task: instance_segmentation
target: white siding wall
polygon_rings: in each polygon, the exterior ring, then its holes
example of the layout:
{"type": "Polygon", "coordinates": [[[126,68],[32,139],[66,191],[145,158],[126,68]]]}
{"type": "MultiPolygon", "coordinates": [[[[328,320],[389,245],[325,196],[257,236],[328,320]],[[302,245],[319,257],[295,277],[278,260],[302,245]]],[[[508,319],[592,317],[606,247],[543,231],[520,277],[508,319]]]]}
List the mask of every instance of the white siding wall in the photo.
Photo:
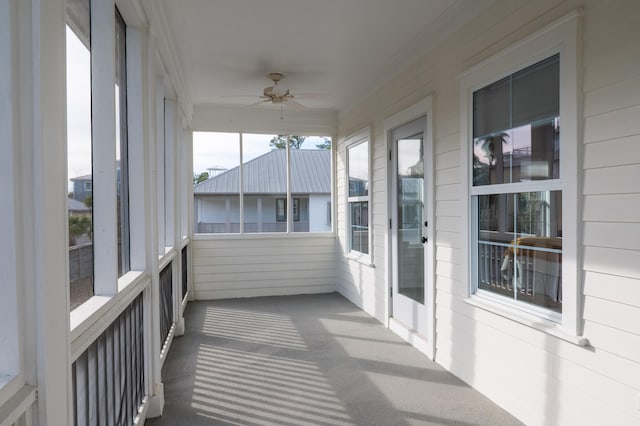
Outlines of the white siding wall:
{"type": "Polygon", "coordinates": [[[382,120],[432,94],[434,98],[434,128],[436,236],[437,361],[528,424],[640,424],[640,227],[640,3],[635,0],[595,1],[543,1],[533,2],[506,0],[498,1],[476,19],[389,82],[354,109],[340,117],[337,168],[338,291],[384,323],[387,317],[387,217],[386,144],[382,120]],[[465,303],[470,281],[461,271],[460,254],[467,249],[461,212],[468,207],[460,179],[460,90],[456,75],[579,7],[584,7],[582,43],[584,116],[583,194],[583,244],[577,249],[584,254],[580,279],[584,286],[584,334],[594,347],[584,348],[465,303]],[[374,252],[372,268],[345,257],[345,137],[367,125],[372,125],[373,164],[372,191],[374,252]]]}
{"type": "Polygon", "coordinates": [[[293,235],[285,237],[260,235],[254,237],[246,235],[240,238],[208,237],[195,237],[193,244],[193,286],[195,299],[210,299],[332,292],[336,290],[335,239],[333,233],[321,236],[301,235],[293,235]]]}
{"type": "Polygon", "coordinates": [[[331,197],[328,195],[309,195],[309,232],[331,232],[331,225],[328,214],[328,209],[330,206],[331,197]]]}

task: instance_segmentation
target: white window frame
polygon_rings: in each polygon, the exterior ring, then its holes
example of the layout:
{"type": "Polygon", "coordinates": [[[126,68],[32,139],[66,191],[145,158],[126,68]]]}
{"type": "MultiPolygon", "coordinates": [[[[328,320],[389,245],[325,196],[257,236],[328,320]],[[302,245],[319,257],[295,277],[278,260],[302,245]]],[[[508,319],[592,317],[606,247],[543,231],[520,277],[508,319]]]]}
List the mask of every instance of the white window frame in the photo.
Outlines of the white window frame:
{"type": "Polygon", "coordinates": [[[92,192],[92,181],[85,181],[83,183],[85,193],[86,192],[92,192]]]}
{"type": "Polygon", "coordinates": [[[346,253],[349,257],[357,259],[367,264],[371,264],[373,259],[372,210],[371,200],[372,190],[371,180],[372,172],[372,151],[371,128],[368,126],[346,138],[345,143],[345,150],[344,154],[345,162],[345,232],[347,244],[346,247],[346,253]],[[366,196],[357,196],[353,197],[349,196],[349,150],[364,143],[368,143],[368,147],[367,152],[368,156],[367,167],[367,181],[369,186],[366,196]],[[350,202],[368,202],[368,253],[363,253],[352,248],[351,233],[351,213],[350,202]]]}
{"type": "Polygon", "coordinates": [[[463,252],[463,268],[467,269],[464,276],[469,278],[469,301],[479,306],[499,313],[550,333],[570,338],[581,335],[580,317],[581,287],[578,278],[581,261],[578,243],[580,239],[580,181],[578,177],[578,166],[580,137],[579,126],[579,104],[580,82],[578,71],[578,43],[579,13],[575,12],[557,21],[464,72],[459,78],[461,87],[461,163],[462,193],[467,205],[464,214],[463,244],[466,248],[463,252]],[[556,54],[560,55],[560,179],[537,182],[523,182],[508,184],[504,192],[530,192],[542,190],[562,190],[563,260],[562,264],[563,302],[561,315],[554,315],[548,310],[487,292],[478,291],[475,272],[477,251],[474,242],[475,216],[473,202],[475,196],[492,193],[499,189],[497,185],[473,186],[471,151],[473,116],[472,104],[474,92],[490,84],[556,54]]]}
{"type": "Polygon", "coordinates": [[[23,385],[20,328],[20,314],[23,309],[18,293],[17,265],[16,212],[15,192],[17,187],[14,166],[15,162],[14,153],[16,141],[14,134],[14,95],[12,45],[14,41],[12,30],[14,26],[11,21],[13,16],[12,2],[0,0],[0,139],[7,142],[0,144],[0,192],[6,200],[0,206],[0,268],[3,274],[0,284],[2,295],[0,302],[0,336],[3,343],[0,347],[0,407],[23,385]]]}
{"type": "MultiPolygon", "coordinates": [[[[230,233],[200,233],[193,231],[194,240],[198,240],[250,238],[290,238],[323,237],[332,238],[335,234],[333,223],[329,231],[300,232],[294,231],[294,224],[300,222],[300,216],[296,221],[294,211],[294,206],[300,206],[300,199],[310,199],[306,197],[294,196],[291,191],[291,176],[290,137],[295,135],[309,137],[330,137],[332,141],[331,150],[331,190],[330,199],[333,200],[335,192],[333,177],[335,154],[334,136],[328,136],[322,133],[302,131],[280,131],[270,132],[266,130],[260,131],[218,130],[213,129],[199,130],[191,129],[190,134],[190,163],[189,186],[193,188],[191,181],[193,174],[193,133],[233,133],[239,135],[240,164],[239,169],[239,188],[238,192],[239,198],[240,224],[240,232],[230,233]],[[282,135],[286,136],[286,161],[287,189],[286,193],[271,194],[277,196],[276,200],[285,199],[285,220],[279,221],[277,211],[277,200],[276,204],[275,219],[277,223],[287,223],[287,231],[277,232],[245,232],[244,227],[244,164],[244,135],[256,135],[271,136],[282,135]]],[[[195,226],[195,212],[191,216],[195,226]]],[[[194,194],[191,188],[191,199],[194,200],[194,194]]],[[[199,206],[195,203],[194,210],[198,210],[199,206]]],[[[331,215],[327,218],[331,221],[331,215]]]]}

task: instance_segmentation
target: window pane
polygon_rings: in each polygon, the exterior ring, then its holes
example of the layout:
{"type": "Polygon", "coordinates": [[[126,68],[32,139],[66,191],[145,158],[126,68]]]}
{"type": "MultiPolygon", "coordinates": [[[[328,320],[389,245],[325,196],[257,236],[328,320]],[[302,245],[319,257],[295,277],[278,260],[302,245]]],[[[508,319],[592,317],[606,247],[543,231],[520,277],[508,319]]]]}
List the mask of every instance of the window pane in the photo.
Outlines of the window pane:
{"type": "Polygon", "coordinates": [[[349,197],[362,196],[368,195],[368,183],[369,153],[368,142],[364,142],[349,148],[348,153],[349,197]]]}
{"type": "Polygon", "coordinates": [[[278,215],[285,206],[281,205],[281,210],[277,212],[278,199],[286,200],[287,192],[286,137],[279,137],[275,135],[253,134],[242,134],[244,205],[244,233],[271,232],[287,232],[286,212],[285,208],[285,217],[279,216],[283,221],[278,221],[278,215]]]}
{"type": "Polygon", "coordinates": [[[350,202],[349,204],[351,220],[350,225],[351,250],[361,252],[359,253],[368,254],[368,202],[350,202]]]}
{"type": "Polygon", "coordinates": [[[492,134],[510,128],[509,101],[510,78],[507,77],[483,88],[473,93],[473,136],[474,138],[492,134]]]}
{"type": "Polygon", "coordinates": [[[240,135],[236,133],[194,132],[193,137],[194,202],[195,233],[240,233],[239,171],[240,161],[240,135]]]}
{"type": "Polygon", "coordinates": [[[68,201],[70,297],[70,306],[72,310],[94,295],[93,282],[94,269],[93,265],[92,186],[92,137],[91,96],[91,68],[89,0],[74,0],[66,3],[67,24],[66,35],[67,99],[67,150],[69,186],[68,201]]]}
{"type": "Polygon", "coordinates": [[[559,178],[559,56],[556,55],[475,92],[473,100],[474,129],[473,148],[473,185],[484,185],[559,178]]]}
{"type": "Polygon", "coordinates": [[[115,48],[116,70],[115,95],[116,139],[116,172],[117,206],[118,252],[118,273],[119,277],[130,270],[129,255],[129,210],[128,187],[128,165],[127,112],[126,83],[126,41],[125,36],[126,28],[123,19],[116,10],[115,48]]]}
{"type": "Polygon", "coordinates": [[[326,221],[326,205],[331,199],[331,138],[314,136],[291,136],[289,141],[290,151],[291,183],[291,192],[293,200],[293,232],[331,232],[331,224],[326,221]]]}
{"type": "Polygon", "coordinates": [[[478,278],[478,288],[560,312],[562,307],[562,291],[561,272],[562,250],[562,198],[561,191],[541,191],[535,192],[478,196],[478,246],[477,250],[478,278]]]}
{"type": "Polygon", "coordinates": [[[559,55],[555,55],[547,59],[543,60],[512,75],[512,123],[510,127],[517,127],[542,120],[546,120],[559,116],[559,55]]]}

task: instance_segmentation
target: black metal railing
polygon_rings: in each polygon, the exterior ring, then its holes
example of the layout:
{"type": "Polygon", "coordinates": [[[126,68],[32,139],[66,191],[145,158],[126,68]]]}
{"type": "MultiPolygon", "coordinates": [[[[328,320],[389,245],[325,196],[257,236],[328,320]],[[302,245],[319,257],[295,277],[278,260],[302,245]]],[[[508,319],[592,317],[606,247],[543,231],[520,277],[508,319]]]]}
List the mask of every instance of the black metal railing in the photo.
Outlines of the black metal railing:
{"type": "Polygon", "coordinates": [[[160,273],[159,279],[160,291],[160,348],[162,349],[168,336],[173,323],[173,286],[172,263],[169,263],[160,273]]]}
{"type": "Polygon", "coordinates": [[[144,331],[143,297],[141,293],[73,364],[72,373],[74,404],[74,425],[132,425],[145,396],[144,331]]]}
{"type": "Polygon", "coordinates": [[[184,300],[188,290],[188,269],[187,271],[188,264],[188,260],[187,245],[182,249],[181,258],[181,263],[182,287],[181,300],[184,300]]]}

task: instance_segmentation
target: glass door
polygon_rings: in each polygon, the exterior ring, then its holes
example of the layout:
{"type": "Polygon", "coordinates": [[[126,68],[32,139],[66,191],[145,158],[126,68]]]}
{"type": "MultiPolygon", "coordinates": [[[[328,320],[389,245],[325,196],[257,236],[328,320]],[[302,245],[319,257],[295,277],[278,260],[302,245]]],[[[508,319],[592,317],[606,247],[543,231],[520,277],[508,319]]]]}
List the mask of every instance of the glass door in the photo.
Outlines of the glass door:
{"type": "Polygon", "coordinates": [[[391,194],[392,210],[392,261],[393,275],[392,298],[393,317],[409,328],[425,336],[427,335],[427,310],[425,304],[425,258],[426,229],[429,224],[425,221],[424,140],[424,130],[425,116],[399,127],[391,131],[392,148],[393,178],[391,194]]]}

